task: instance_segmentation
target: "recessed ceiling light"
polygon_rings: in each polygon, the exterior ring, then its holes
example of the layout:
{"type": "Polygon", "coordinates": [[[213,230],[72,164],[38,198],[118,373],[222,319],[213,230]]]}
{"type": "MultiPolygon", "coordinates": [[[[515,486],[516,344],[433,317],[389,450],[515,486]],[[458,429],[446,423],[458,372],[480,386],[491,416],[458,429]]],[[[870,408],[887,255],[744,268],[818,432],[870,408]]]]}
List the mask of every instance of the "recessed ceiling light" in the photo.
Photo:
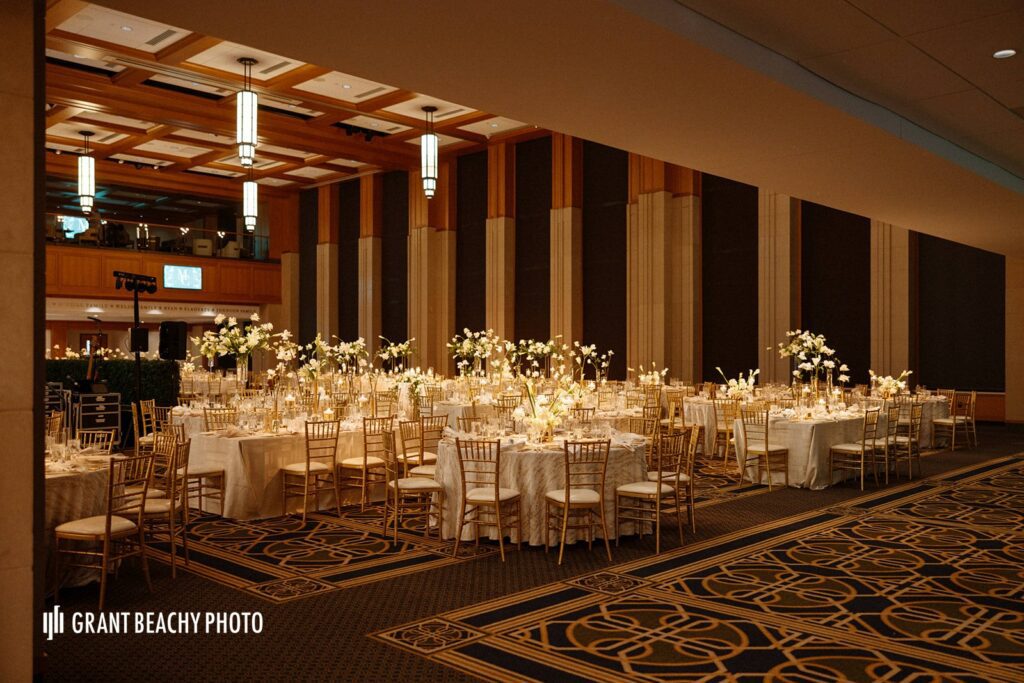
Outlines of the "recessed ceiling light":
{"type": "Polygon", "coordinates": [[[343,89],[350,89],[351,87],[351,85],[347,83],[346,83],[342,85],[343,89]]]}
{"type": "Polygon", "coordinates": [[[1006,59],[1012,57],[1016,55],[1016,50],[1012,49],[1000,49],[993,53],[993,57],[997,59],[1006,59]]]}
{"type": "Polygon", "coordinates": [[[190,85],[193,86],[199,86],[199,83],[195,81],[190,81],[190,85]]]}
{"type": "Polygon", "coordinates": [[[372,125],[370,126],[375,127],[379,127],[379,124],[375,122],[370,124],[372,125]]]}
{"type": "Polygon", "coordinates": [[[73,54],[73,57],[77,59],[83,59],[84,57],[84,55],[78,53],[74,53],[76,54],[73,54]]]}
{"type": "Polygon", "coordinates": [[[208,310],[206,310],[201,313],[201,316],[206,317],[216,317],[216,312],[208,310]]]}
{"type": "Polygon", "coordinates": [[[121,30],[125,32],[130,32],[134,29],[129,25],[121,25],[121,30]]]}
{"type": "Polygon", "coordinates": [[[147,315],[162,315],[162,311],[159,309],[154,308],[147,311],[147,315]]]}
{"type": "Polygon", "coordinates": [[[96,306],[90,306],[85,309],[85,312],[94,314],[99,313],[105,313],[104,309],[96,306]]]}
{"type": "Polygon", "coordinates": [[[492,123],[491,122],[490,127],[495,128],[499,127],[497,123],[492,123]]]}

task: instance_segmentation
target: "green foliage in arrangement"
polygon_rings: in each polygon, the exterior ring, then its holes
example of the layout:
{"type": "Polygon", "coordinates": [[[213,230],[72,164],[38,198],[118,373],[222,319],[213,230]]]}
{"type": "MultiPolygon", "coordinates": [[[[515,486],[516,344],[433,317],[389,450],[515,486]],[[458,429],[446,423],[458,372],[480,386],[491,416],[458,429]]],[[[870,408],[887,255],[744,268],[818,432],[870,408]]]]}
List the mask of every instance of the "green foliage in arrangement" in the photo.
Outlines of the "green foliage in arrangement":
{"type": "MultiPolygon", "coordinates": [[[[158,406],[175,406],[180,385],[179,366],[175,361],[155,360],[142,360],[141,367],[142,400],[155,399],[158,406]]],[[[98,361],[98,377],[106,383],[109,391],[120,393],[122,403],[126,405],[135,399],[134,360],[104,360],[98,361]]],[[[72,388],[71,384],[73,380],[85,379],[88,360],[46,360],[46,382],[63,382],[66,388],[72,388]]]]}

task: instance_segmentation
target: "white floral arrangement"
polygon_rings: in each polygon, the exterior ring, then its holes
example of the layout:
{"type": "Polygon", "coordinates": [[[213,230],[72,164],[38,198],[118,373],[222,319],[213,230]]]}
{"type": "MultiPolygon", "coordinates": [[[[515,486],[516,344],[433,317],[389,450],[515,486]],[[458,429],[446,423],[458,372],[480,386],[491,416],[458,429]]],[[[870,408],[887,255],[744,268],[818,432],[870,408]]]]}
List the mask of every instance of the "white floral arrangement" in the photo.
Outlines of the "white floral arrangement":
{"type": "Polygon", "coordinates": [[[756,377],[759,375],[760,369],[749,370],[746,376],[741,372],[737,378],[727,378],[720,367],[715,368],[723,378],[726,391],[726,396],[731,399],[749,399],[753,394],[754,388],[756,384],[756,377]]]}
{"type": "Polygon", "coordinates": [[[907,388],[907,380],[912,373],[910,370],[905,370],[897,377],[876,375],[872,370],[869,370],[870,380],[875,391],[881,398],[891,398],[904,392],[907,388]]]}
{"type": "Polygon", "coordinates": [[[588,366],[593,368],[595,375],[595,383],[605,383],[614,351],[609,350],[602,354],[597,353],[596,344],[584,345],[575,340],[570,355],[579,370],[579,374],[581,381],[588,366]]]}
{"type": "Polygon", "coordinates": [[[270,347],[275,357],[280,363],[287,364],[294,360],[298,357],[299,349],[299,345],[291,340],[292,335],[289,330],[284,330],[276,335],[276,340],[271,343],[270,347]]]}
{"type": "Polygon", "coordinates": [[[477,331],[472,331],[465,327],[461,335],[457,334],[448,342],[447,347],[461,375],[466,375],[475,370],[481,373],[486,371],[489,359],[495,351],[503,347],[501,339],[496,335],[492,329],[477,331]]]}
{"type": "MultiPolygon", "coordinates": [[[[667,376],[668,370],[667,366],[659,371],[657,368],[656,363],[652,363],[651,370],[647,372],[642,364],[637,375],[637,381],[642,385],[656,385],[663,384],[667,376]]],[[[630,373],[637,372],[632,368],[627,368],[630,373]]]]}
{"type": "Polygon", "coordinates": [[[215,332],[209,330],[205,331],[202,338],[193,338],[193,342],[200,345],[200,354],[208,358],[230,356],[247,357],[254,351],[269,348],[273,327],[272,323],[261,323],[258,313],[253,313],[250,317],[248,325],[240,325],[236,317],[227,318],[221,313],[213,321],[221,327],[215,332]]]}
{"type": "Polygon", "coordinates": [[[344,371],[351,372],[361,371],[367,367],[369,355],[365,340],[361,336],[358,339],[348,342],[340,340],[333,348],[332,352],[336,362],[344,371]]]}
{"type": "Polygon", "coordinates": [[[318,333],[312,342],[298,348],[302,352],[299,358],[300,364],[299,371],[300,376],[308,380],[314,381],[318,379],[328,367],[333,349],[318,333]]]}
{"type": "Polygon", "coordinates": [[[560,374],[565,372],[565,357],[568,353],[569,349],[568,345],[559,343],[553,339],[542,341],[521,339],[517,344],[509,340],[504,343],[506,357],[512,372],[531,378],[538,378],[545,375],[552,367],[560,374]]]}
{"type": "Polygon", "coordinates": [[[393,369],[397,369],[403,365],[405,360],[414,354],[414,349],[412,342],[416,340],[414,338],[398,343],[392,342],[381,335],[380,340],[383,342],[376,356],[384,363],[390,364],[393,369]]]}
{"type": "Polygon", "coordinates": [[[536,432],[553,432],[562,422],[564,414],[572,407],[574,402],[572,396],[560,389],[552,396],[536,393],[532,381],[528,379],[523,382],[526,389],[528,411],[521,406],[514,411],[513,416],[517,419],[521,419],[536,432]]]}
{"type": "Polygon", "coordinates": [[[779,358],[795,358],[796,366],[792,373],[795,379],[802,380],[814,377],[832,376],[836,369],[840,373],[836,381],[844,384],[850,381],[848,374],[849,368],[835,357],[835,350],[828,346],[825,336],[805,330],[786,331],[786,341],[778,343],[779,358]]]}

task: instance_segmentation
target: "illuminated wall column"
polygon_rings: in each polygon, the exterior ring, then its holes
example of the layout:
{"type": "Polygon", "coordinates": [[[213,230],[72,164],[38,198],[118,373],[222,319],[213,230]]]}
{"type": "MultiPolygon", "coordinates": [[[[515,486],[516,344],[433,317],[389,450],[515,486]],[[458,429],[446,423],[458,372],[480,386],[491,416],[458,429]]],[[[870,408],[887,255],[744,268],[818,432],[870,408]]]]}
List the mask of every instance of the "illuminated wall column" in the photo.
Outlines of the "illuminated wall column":
{"type": "Polygon", "coordinates": [[[800,201],[789,196],[758,189],[758,338],[760,383],[772,382],[789,383],[791,376],[790,360],[778,357],[777,344],[785,338],[785,333],[800,326],[800,201]]]}
{"type": "Polygon", "coordinates": [[[1006,257],[1005,327],[1005,416],[1006,422],[1016,429],[1024,428],[1024,356],[1019,349],[1020,340],[1024,338],[1024,260],[1006,257]]]}
{"type": "Polygon", "coordinates": [[[270,230],[270,257],[279,259],[281,263],[281,303],[267,305],[264,309],[266,319],[274,324],[275,331],[288,330],[294,334],[298,333],[299,319],[299,239],[298,235],[299,205],[297,194],[291,194],[285,197],[273,197],[268,202],[270,230]]]}
{"type": "Polygon", "coordinates": [[[339,332],[339,288],[338,283],[339,271],[339,191],[337,184],[318,187],[318,209],[317,213],[318,227],[317,262],[317,330],[323,339],[329,340],[339,332]]]}
{"type": "Polygon", "coordinates": [[[486,223],[486,315],[487,327],[503,338],[514,337],[515,266],[515,149],[513,144],[496,143],[488,147],[488,215],[486,223]]]}
{"type": "Polygon", "coordinates": [[[455,287],[455,182],[454,162],[441,162],[438,171],[438,186],[434,197],[428,200],[424,195],[420,175],[414,171],[409,174],[409,227],[408,328],[410,338],[415,338],[416,356],[414,363],[424,369],[431,367],[440,372],[448,373],[452,371],[446,345],[454,333],[455,287]]]}
{"type": "Polygon", "coordinates": [[[913,233],[906,229],[879,221],[872,220],[871,228],[871,369],[880,374],[896,376],[905,369],[916,369],[916,333],[914,295],[916,284],[916,247],[913,233]]]}
{"type": "Polygon", "coordinates": [[[671,195],[668,237],[668,283],[666,323],[666,362],[673,377],[692,382],[699,378],[701,363],[700,325],[701,315],[701,178],[699,172],[666,163],[666,187],[671,195]]]}
{"type": "Polygon", "coordinates": [[[699,177],[688,169],[631,153],[629,160],[629,200],[627,222],[627,368],[669,367],[671,377],[692,379],[699,360],[699,268],[700,250],[699,177]]]}
{"type": "Polygon", "coordinates": [[[379,346],[379,337],[381,333],[382,289],[381,276],[382,194],[382,176],[378,174],[361,177],[359,259],[359,335],[365,339],[369,352],[374,355],[379,346]]]}
{"type": "Polygon", "coordinates": [[[561,337],[564,344],[570,344],[575,340],[582,341],[583,314],[582,219],[582,143],[579,139],[555,132],[552,136],[552,208],[550,214],[550,330],[553,338],[561,337]]]}
{"type": "Polygon", "coordinates": [[[43,321],[43,250],[41,226],[42,198],[43,101],[42,78],[34,80],[43,62],[43,3],[17,0],[0,4],[0,26],[4,26],[4,49],[1,54],[0,101],[4,127],[8,132],[0,174],[6,194],[0,205],[0,270],[4,289],[0,301],[0,318],[12,333],[5,337],[6,364],[0,402],[0,431],[3,435],[4,474],[0,481],[0,500],[4,513],[0,518],[0,581],[5,593],[3,607],[0,611],[0,680],[33,680],[33,661],[43,662],[41,620],[45,565],[42,521],[44,490],[42,399],[44,326],[43,321]]]}

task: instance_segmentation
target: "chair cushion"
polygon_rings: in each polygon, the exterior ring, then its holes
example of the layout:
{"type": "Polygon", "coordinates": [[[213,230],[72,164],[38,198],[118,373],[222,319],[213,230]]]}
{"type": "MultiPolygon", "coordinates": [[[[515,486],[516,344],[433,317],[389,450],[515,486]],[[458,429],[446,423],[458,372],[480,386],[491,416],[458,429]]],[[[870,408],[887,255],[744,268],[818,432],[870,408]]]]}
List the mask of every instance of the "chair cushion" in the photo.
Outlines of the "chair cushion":
{"type": "MultiPolygon", "coordinates": [[[[400,460],[410,462],[421,462],[421,457],[415,453],[407,456],[403,454],[400,454],[396,456],[400,460]]],[[[435,462],[437,461],[437,455],[432,452],[424,452],[422,455],[422,462],[426,463],[435,462]]]]}
{"type": "Polygon", "coordinates": [[[918,439],[911,439],[911,437],[904,435],[900,435],[895,437],[894,436],[894,441],[899,444],[916,443],[918,439]]]}
{"type": "MultiPolygon", "coordinates": [[[[570,490],[569,497],[569,502],[573,504],[598,504],[601,500],[600,494],[595,490],[575,488],[570,490]]],[[[563,505],[566,501],[566,493],[565,489],[559,489],[546,492],[545,497],[563,505]]]]}
{"type": "MultiPolygon", "coordinates": [[[[294,463],[282,467],[282,470],[290,473],[303,474],[306,470],[306,461],[294,463]]],[[[329,472],[330,468],[327,464],[317,461],[309,462],[309,472],[329,472]]]]}
{"type": "MultiPolygon", "coordinates": [[[[171,501],[166,498],[151,499],[147,498],[144,508],[144,514],[148,515],[167,514],[171,509],[171,501]]],[[[138,508],[131,508],[125,511],[135,513],[138,508]]]]}
{"type": "Polygon", "coordinates": [[[863,449],[862,443],[840,443],[842,444],[837,444],[830,447],[831,450],[852,453],[861,453],[863,449]]]}
{"type": "MultiPolygon", "coordinates": [[[[677,478],[677,473],[666,471],[662,473],[662,481],[675,481],[677,478]]],[[[648,480],[653,482],[658,480],[658,471],[653,471],[647,473],[648,480]]],[[[678,479],[685,482],[690,480],[690,477],[684,473],[679,473],[678,479]]]]}
{"type": "MultiPolygon", "coordinates": [[[[355,457],[351,458],[347,458],[340,461],[341,466],[346,467],[362,469],[364,465],[363,457],[355,457]]],[[[379,467],[385,464],[383,459],[375,456],[368,456],[366,459],[366,467],[379,467]]]]}
{"type": "MultiPolygon", "coordinates": [[[[765,452],[764,442],[753,441],[746,444],[746,450],[756,452],[765,452]]],[[[785,446],[774,444],[768,444],[768,452],[783,452],[789,449],[785,446]]]]}
{"type": "MultiPolygon", "coordinates": [[[[875,447],[881,448],[885,446],[888,441],[888,437],[879,437],[874,439],[874,443],[875,447]]],[[[863,443],[868,442],[870,443],[873,440],[863,440],[863,439],[856,442],[858,446],[863,443]]]]}
{"type": "MultiPolygon", "coordinates": [[[[469,490],[466,495],[467,502],[494,502],[494,491],[493,487],[482,487],[469,490]]],[[[520,492],[514,489],[500,488],[498,492],[499,500],[504,501],[509,500],[519,496],[520,492]]]]}
{"type": "Polygon", "coordinates": [[[969,422],[969,417],[965,416],[953,416],[949,417],[937,418],[933,420],[933,424],[945,425],[964,424],[969,422]]]}
{"type": "Polygon", "coordinates": [[[388,486],[394,489],[396,482],[399,490],[406,491],[442,491],[443,487],[438,483],[432,479],[421,477],[411,477],[407,478],[401,478],[395,481],[389,481],[388,486]]]}
{"type": "Polygon", "coordinates": [[[138,442],[141,444],[152,444],[154,441],[154,435],[151,433],[146,434],[146,435],[139,437],[138,442]]]}
{"type": "MultiPolygon", "coordinates": [[[[56,528],[56,532],[88,536],[104,536],[106,527],[106,515],[98,515],[59,524],[56,528]]],[[[136,530],[136,524],[130,520],[117,516],[111,516],[111,533],[121,533],[136,530]]]]}
{"type": "MultiPolygon", "coordinates": [[[[166,494],[164,490],[158,489],[151,486],[146,490],[147,499],[165,498],[166,494]]],[[[128,487],[124,490],[126,494],[141,494],[143,489],[142,487],[137,485],[128,487]]]]}
{"type": "MultiPolygon", "coordinates": [[[[189,478],[194,477],[206,476],[223,475],[224,473],[224,469],[215,465],[208,465],[192,466],[190,463],[187,474],[189,478]]],[[[178,475],[182,473],[179,467],[178,475]]]]}
{"type": "MultiPolygon", "coordinates": [[[[617,487],[617,493],[626,494],[655,495],[658,490],[658,483],[655,481],[646,481],[644,482],[634,482],[617,487]]],[[[674,492],[674,488],[670,484],[661,483],[661,494],[663,495],[674,492]]]]}
{"type": "Polygon", "coordinates": [[[434,477],[436,472],[436,465],[432,464],[427,465],[420,465],[410,469],[408,474],[424,477],[434,477]]]}

